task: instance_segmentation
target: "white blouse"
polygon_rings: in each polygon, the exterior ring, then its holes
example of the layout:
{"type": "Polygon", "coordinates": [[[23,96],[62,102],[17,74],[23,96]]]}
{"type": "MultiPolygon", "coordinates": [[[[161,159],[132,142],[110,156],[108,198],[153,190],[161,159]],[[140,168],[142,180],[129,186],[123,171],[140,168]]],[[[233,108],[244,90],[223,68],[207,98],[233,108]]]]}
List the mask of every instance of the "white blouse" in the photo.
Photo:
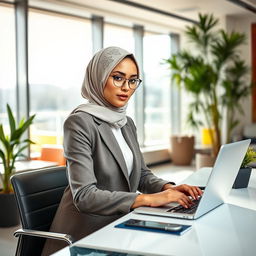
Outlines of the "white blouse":
{"type": "Polygon", "coordinates": [[[129,177],[132,171],[133,165],[133,156],[132,152],[124,138],[120,128],[117,128],[111,127],[111,129],[120,147],[122,153],[124,157],[125,161],[128,171],[128,172],[129,177]]]}

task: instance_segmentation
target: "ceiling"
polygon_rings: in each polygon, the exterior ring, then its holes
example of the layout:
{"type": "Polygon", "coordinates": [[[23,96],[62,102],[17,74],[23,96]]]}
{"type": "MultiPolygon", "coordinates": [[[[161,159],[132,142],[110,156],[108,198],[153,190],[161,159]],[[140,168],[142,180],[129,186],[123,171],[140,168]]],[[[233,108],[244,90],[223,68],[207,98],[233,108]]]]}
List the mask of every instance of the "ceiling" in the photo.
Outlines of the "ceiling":
{"type": "Polygon", "coordinates": [[[245,17],[249,17],[256,22],[256,14],[238,5],[233,3],[234,1],[239,2],[245,2],[254,5],[256,11],[256,0],[92,0],[29,0],[31,6],[40,6],[50,4],[48,5],[56,4],[59,12],[63,6],[70,11],[74,7],[80,12],[77,14],[82,16],[87,11],[96,15],[103,15],[106,19],[116,17],[120,24],[128,18],[133,25],[135,18],[138,24],[144,25],[150,22],[158,25],[176,28],[182,28],[190,22],[198,20],[198,13],[213,13],[214,16],[221,19],[228,15],[235,17],[243,16],[245,17]],[[111,13],[111,15],[104,15],[107,13],[111,13]]]}
{"type": "MultiPolygon", "coordinates": [[[[197,19],[198,13],[214,13],[215,16],[219,17],[227,15],[237,16],[246,15],[251,17],[256,16],[256,0],[93,0],[95,1],[87,0],[47,0],[44,2],[56,2],[71,3],[86,7],[91,7],[93,6],[100,9],[110,8],[113,11],[118,11],[122,12],[122,10],[115,7],[124,5],[128,6],[130,2],[139,4],[139,5],[147,7],[151,7],[158,10],[185,17],[192,19],[197,19]],[[245,5],[253,8],[253,11],[246,9],[245,5]]],[[[6,0],[2,2],[15,2],[15,0],[6,0]]],[[[31,0],[28,0],[30,3],[35,1],[31,0]]]]}
{"type": "MultiPolygon", "coordinates": [[[[227,15],[237,16],[246,15],[252,16],[256,16],[256,14],[238,5],[231,1],[225,0],[131,0],[128,2],[133,2],[138,3],[142,5],[149,6],[168,12],[176,14],[182,16],[188,17],[192,19],[197,19],[198,13],[213,13],[219,17],[227,15]]],[[[256,9],[256,0],[244,0],[235,2],[243,2],[252,5],[256,9]]]]}

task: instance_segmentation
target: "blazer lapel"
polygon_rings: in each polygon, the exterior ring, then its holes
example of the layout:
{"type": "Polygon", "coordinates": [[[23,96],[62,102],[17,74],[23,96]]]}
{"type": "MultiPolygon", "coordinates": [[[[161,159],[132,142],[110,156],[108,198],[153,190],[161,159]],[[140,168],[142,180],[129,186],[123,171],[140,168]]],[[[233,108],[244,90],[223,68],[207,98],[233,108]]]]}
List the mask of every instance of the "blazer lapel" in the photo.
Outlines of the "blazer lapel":
{"type": "Polygon", "coordinates": [[[104,141],[108,148],[111,152],[118,163],[125,177],[130,189],[130,184],[128,174],[128,172],[124,158],[120,148],[117,142],[113,133],[112,132],[110,127],[104,122],[102,122],[98,119],[94,118],[97,124],[98,123],[99,124],[98,128],[101,135],[103,141],[104,141]]]}

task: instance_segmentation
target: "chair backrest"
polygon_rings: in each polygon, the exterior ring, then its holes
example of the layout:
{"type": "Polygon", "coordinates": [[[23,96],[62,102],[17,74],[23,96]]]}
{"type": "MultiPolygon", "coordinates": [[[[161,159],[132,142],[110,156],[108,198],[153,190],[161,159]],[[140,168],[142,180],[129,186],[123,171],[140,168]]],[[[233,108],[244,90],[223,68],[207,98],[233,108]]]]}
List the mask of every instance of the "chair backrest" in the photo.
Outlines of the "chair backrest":
{"type": "MultiPolygon", "coordinates": [[[[49,231],[49,229],[61,199],[64,191],[68,184],[66,173],[66,167],[59,166],[50,168],[14,174],[11,179],[19,211],[22,227],[24,229],[28,229],[45,231],[49,231]]],[[[45,239],[26,236],[23,236],[21,240],[21,251],[20,255],[32,256],[40,255],[45,241],[45,239]]]]}

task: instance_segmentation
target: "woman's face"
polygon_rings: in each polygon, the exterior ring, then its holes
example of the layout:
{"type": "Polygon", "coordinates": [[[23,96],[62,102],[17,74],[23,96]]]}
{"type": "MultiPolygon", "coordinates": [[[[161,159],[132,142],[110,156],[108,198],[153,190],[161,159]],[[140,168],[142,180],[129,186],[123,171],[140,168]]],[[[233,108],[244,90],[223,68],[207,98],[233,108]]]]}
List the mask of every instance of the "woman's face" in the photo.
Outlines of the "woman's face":
{"type": "Polygon", "coordinates": [[[113,76],[115,76],[115,79],[123,78],[128,79],[134,79],[138,78],[138,72],[137,67],[133,60],[130,58],[126,57],[112,70],[104,88],[103,95],[106,100],[113,106],[118,108],[122,107],[127,103],[134,92],[135,90],[129,88],[127,79],[124,83],[123,86],[119,87],[115,86],[113,76]]]}

